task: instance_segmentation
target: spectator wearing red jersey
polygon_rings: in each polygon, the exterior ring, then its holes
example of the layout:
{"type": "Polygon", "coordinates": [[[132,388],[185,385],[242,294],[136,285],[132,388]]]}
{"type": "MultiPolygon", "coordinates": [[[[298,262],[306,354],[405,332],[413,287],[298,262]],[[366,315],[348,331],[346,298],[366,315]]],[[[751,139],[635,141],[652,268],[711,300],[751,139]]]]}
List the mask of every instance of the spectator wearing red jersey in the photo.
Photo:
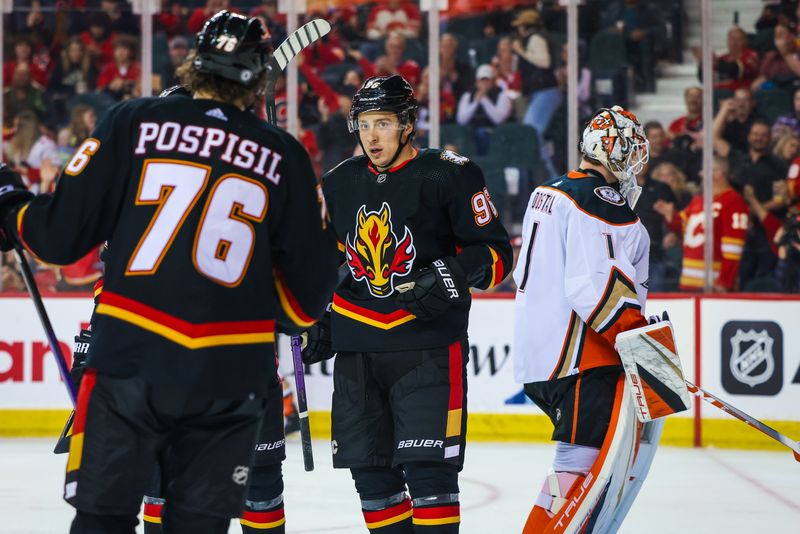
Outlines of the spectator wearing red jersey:
{"type": "Polygon", "coordinates": [[[226,10],[238,13],[238,10],[229,6],[229,0],[207,0],[205,7],[198,7],[193,11],[188,20],[186,26],[189,31],[193,33],[199,32],[203,27],[206,21],[219,11],[226,10]]]}
{"type": "MultiPolygon", "coordinates": [[[[726,158],[715,156],[712,177],[713,211],[713,290],[720,292],[727,292],[736,289],[740,262],[742,255],[749,216],[749,207],[742,197],[732,188],[729,180],[730,164],[726,158]]],[[[694,197],[687,207],[676,216],[671,217],[670,229],[683,236],[683,263],[680,281],[680,289],[688,291],[699,291],[704,287],[704,246],[705,240],[703,198],[702,193],[694,197]]]]}
{"type": "Polygon", "coordinates": [[[386,40],[385,45],[385,55],[379,56],[374,65],[358,51],[354,50],[350,50],[350,55],[357,59],[359,65],[362,69],[365,77],[380,76],[387,76],[397,74],[403,77],[414,87],[420,81],[420,67],[414,60],[408,59],[404,59],[406,38],[400,32],[392,32],[386,40]]]}
{"type": "Polygon", "coordinates": [[[88,30],[79,35],[85,46],[98,70],[113,59],[113,41],[116,36],[111,30],[111,21],[106,13],[100,12],[89,14],[87,24],[88,30]]]}
{"type": "Polygon", "coordinates": [[[301,54],[306,65],[318,72],[323,72],[327,65],[342,63],[345,57],[345,51],[331,39],[324,38],[307,47],[301,53],[301,54]]]}
{"type": "Polygon", "coordinates": [[[26,37],[18,37],[14,43],[14,58],[7,61],[3,64],[4,87],[8,87],[11,83],[14,71],[18,65],[26,65],[29,67],[32,79],[41,87],[46,88],[48,84],[48,72],[36,62],[32,60],[33,54],[33,50],[31,42],[26,37]]]}
{"type": "Polygon", "coordinates": [[[184,22],[186,14],[188,10],[179,2],[168,0],[162,0],[161,10],[156,16],[156,22],[158,26],[163,29],[167,37],[170,38],[183,34],[185,25],[184,22]]]}
{"type": "Polygon", "coordinates": [[[407,0],[387,0],[376,5],[370,11],[367,22],[367,38],[373,40],[381,39],[396,31],[409,38],[415,38],[419,37],[421,18],[420,12],[416,5],[407,0]]]}
{"type": "MultiPolygon", "coordinates": [[[[748,152],[743,152],[733,149],[728,141],[720,136],[730,110],[730,105],[723,105],[715,119],[713,131],[714,149],[717,154],[730,160],[731,168],[731,182],[740,192],[745,185],[751,185],[755,190],[756,195],[766,208],[782,218],[785,211],[785,203],[774,195],[775,183],[783,181],[787,174],[787,165],[770,152],[770,125],[764,121],[756,120],[751,126],[748,137],[748,152]]],[[[766,276],[772,271],[777,260],[769,245],[764,228],[758,220],[754,220],[748,229],[744,255],[740,269],[741,286],[745,287],[752,280],[766,276]]]]}
{"type": "Polygon", "coordinates": [[[141,71],[139,63],[135,58],[136,44],[135,39],[121,34],[115,41],[113,50],[114,60],[103,67],[98,78],[98,90],[102,90],[118,100],[122,100],[133,97],[138,96],[141,71]]]}
{"type": "Polygon", "coordinates": [[[685,135],[690,132],[698,132],[702,127],[702,114],[703,92],[700,87],[689,87],[684,92],[684,100],[687,113],[671,122],[668,128],[668,134],[671,139],[685,135]]]}
{"type": "Polygon", "coordinates": [[[739,27],[734,27],[728,32],[727,41],[728,50],[726,54],[714,58],[715,89],[727,89],[732,91],[742,87],[750,87],[758,75],[760,61],[757,52],[747,47],[748,40],[746,32],[739,27]]]}
{"type": "Polygon", "coordinates": [[[760,61],[758,77],[750,84],[753,91],[774,86],[790,86],[800,75],[800,57],[797,50],[796,41],[796,36],[787,26],[777,25],[774,31],[774,41],[775,49],[766,52],[760,61]]]}

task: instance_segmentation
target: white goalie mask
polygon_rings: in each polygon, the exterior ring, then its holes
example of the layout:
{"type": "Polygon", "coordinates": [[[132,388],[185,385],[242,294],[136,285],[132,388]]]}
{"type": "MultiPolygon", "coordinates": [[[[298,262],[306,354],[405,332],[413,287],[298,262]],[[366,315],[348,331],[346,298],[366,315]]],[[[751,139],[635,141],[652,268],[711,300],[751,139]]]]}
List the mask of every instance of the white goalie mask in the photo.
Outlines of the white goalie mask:
{"type": "Polygon", "coordinates": [[[641,193],[641,187],[637,184],[636,175],[642,172],[649,158],[649,143],[646,138],[643,128],[635,115],[619,106],[615,106],[609,109],[601,109],[587,125],[583,132],[580,147],[581,153],[589,159],[597,161],[613,173],[620,183],[620,192],[626,199],[632,209],[635,205],[641,193]]]}

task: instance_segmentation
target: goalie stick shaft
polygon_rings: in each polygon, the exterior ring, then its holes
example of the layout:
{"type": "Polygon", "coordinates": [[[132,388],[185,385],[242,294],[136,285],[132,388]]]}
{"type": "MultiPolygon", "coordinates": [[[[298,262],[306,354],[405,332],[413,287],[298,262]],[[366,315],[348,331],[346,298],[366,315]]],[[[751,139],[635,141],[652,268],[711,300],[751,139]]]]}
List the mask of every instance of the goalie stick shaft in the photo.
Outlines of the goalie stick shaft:
{"type": "MultiPolygon", "coordinates": [[[[275,102],[275,85],[280,74],[292,59],[301,53],[303,49],[317,41],[331,31],[330,23],[322,19],[316,19],[307,23],[295,31],[274,50],[270,64],[270,70],[267,76],[265,89],[267,119],[270,124],[277,125],[277,116],[275,102]]],[[[302,450],[305,470],[311,472],[314,468],[313,451],[307,409],[307,404],[301,348],[301,341],[299,336],[291,336],[291,345],[300,423],[300,430],[302,450]]]]}
{"type": "Polygon", "coordinates": [[[789,448],[793,451],[795,459],[800,463],[800,443],[792,440],[771,427],[754,418],[708,392],[686,380],[687,386],[690,392],[696,396],[729,414],[789,448]]]}
{"type": "Polygon", "coordinates": [[[14,243],[14,251],[19,265],[23,280],[35,306],[36,311],[46,335],[52,352],[56,360],[61,377],[68,391],[73,407],[76,403],[77,395],[73,384],[69,374],[69,369],[42,300],[41,296],[29,265],[19,244],[14,243]]]}

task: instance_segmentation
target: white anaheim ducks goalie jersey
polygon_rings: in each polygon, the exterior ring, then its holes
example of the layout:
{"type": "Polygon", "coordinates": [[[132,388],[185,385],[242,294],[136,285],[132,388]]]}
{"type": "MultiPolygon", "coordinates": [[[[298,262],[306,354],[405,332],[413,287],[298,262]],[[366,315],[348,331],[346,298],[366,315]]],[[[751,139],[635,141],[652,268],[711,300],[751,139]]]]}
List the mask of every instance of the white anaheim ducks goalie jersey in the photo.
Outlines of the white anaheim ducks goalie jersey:
{"type": "Polygon", "coordinates": [[[613,346],[618,332],[647,325],[643,312],[647,291],[649,238],[646,230],[620,193],[595,171],[578,169],[536,188],[531,197],[524,217],[522,249],[513,276],[518,288],[515,305],[514,369],[516,382],[527,383],[558,379],[595,367],[622,364],[613,346]]]}

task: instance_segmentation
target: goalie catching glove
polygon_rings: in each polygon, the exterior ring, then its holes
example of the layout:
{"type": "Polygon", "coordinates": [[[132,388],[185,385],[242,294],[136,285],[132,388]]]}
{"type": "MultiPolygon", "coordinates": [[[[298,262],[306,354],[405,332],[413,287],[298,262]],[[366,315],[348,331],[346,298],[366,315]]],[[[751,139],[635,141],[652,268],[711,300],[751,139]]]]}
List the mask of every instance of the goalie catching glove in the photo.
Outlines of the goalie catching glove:
{"type": "Polygon", "coordinates": [[[301,334],[301,351],[303,363],[309,365],[330,359],[336,354],[332,349],[331,326],[331,313],[329,309],[318,322],[313,325],[306,331],[301,334]]]}
{"type": "Polygon", "coordinates": [[[8,217],[19,205],[23,204],[34,196],[26,187],[20,175],[5,164],[0,163],[0,251],[5,252],[10,251],[14,246],[14,237],[10,227],[15,222],[8,217]]]}
{"type": "Polygon", "coordinates": [[[443,314],[453,305],[466,301],[469,295],[464,273],[457,261],[451,257],[435,260],[429,267],[426,267],[409,275],[410,280],[397,286],[394,296],[394,303],[399,307],[411,313],[421,320],[431,320],[443,314]]]}

